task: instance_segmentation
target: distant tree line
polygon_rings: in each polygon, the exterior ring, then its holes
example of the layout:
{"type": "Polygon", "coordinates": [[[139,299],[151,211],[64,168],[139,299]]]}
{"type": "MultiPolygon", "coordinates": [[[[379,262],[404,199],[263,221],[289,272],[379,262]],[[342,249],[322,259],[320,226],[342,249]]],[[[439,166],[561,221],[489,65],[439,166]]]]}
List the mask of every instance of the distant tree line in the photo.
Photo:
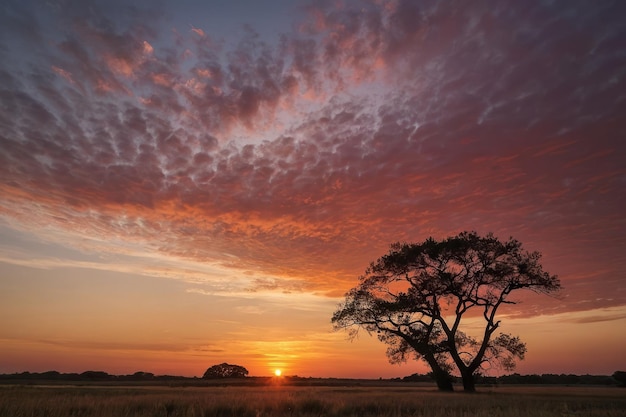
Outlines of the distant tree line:
{"type": "MultiPolygon", "coordinates": [[[[152,381],[176,381],[193,380],[198,378],[192,378],[180,376],[163,375],[157,376],[152,373],[140,371],[127,375],[111,375],[106,372],[89,370],[82,373],[61,373],[57,371],[50,371],[39,373],[34,373],[26,372],[11,374],[0,374],[0,381],[74,381],[95,382],[152,381]]],[[[202,378],[205,379],[220,379],[245,378],[250,372],[243,366],[225,363],[222,363],[208,368],[202,378]]]]}
{"type": "Polygon", "coordinates": [[[128,375],[112,375],[102,371],[86,371],[82,373],[61,373],[57,371],[46,371],[48,372],[36,373],[26,372],[10,374],[0,374],[0,380],[8,381],[15,380],[33,381],[37,380],[54,381],[145,381],[181,380],[189,378],[179,376],[161,375],[157,376],[152,373],[139,371],[128,375]]]}
{"type": "MultiPolygon", "coordinates": [[[[91,382],[131,382],[136,381],[143,382],[202,381],[198,378],[166,375],[156,375],[152,373],[139,371],[128,375],[112,375],[102,371],[88,371],[81,373],[62,373],[55,371],[46,371],[48,372],[36,373],[26,372],[10,374],[0,374],[0,383],[12,383],[26,381],[91,382]]],[[[626,371],[617,371],[610,375],[540,374],[523,375],[516,373],[496,377],[476,375],[475,382],[482,385],[512,384],[527,385],[592,385],[619,386],[626,387],[626,371]]],[[[389,381],[404,382],[419,382],[430,383],[434,381],[432,374],[421,374],[417,373],[401,378],[393,378],[389,381]]],[[[335,378],[315,378],[316,383],[320,385],[336,380],[335,378]]],[[[307,380],[306,378],[290,377],[293,383],[307,380]]],[[[208,369],[203,379],[215,378],[208,369]]],[[[460,379],[453,377],[453,382],[459,383],[460,379]]],[[[237,374],[234,379],[242,378],[242,374],[237,374]]],[[[344,384],[351,380],[345,379],[344,384]]]]}
{"type": "MultiPolygon", "coordinates": [[[[476,384],[511,384],[544,385],[613,385],[626,386],[626,372],[622,371],[617,371],[610,376],[606,375],[589,375],[561,374],[540,374],[523,375],[516,373],[495,377],[479,375],[474,376],[476,384]]],[[[413,374],[402,378],[396,378],[395,380],[406,382],[432,382],[434,377],[430,374],[413,374]]]]}

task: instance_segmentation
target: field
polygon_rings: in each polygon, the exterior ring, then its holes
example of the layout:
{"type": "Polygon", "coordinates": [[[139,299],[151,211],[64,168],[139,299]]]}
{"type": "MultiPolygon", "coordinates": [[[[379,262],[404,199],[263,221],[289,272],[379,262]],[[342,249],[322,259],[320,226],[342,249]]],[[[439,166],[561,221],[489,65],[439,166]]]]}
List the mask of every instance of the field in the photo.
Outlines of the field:
{"type": "Polygon", "coordinates": [[[548,417],[588,416],[607,417],[626,416],[626,389],[611,387],[498,387],[480,388],[476,394],[452,393],[440,393],[430,387],[400,386],[337,386],[311,387],[275,385],[251,387],[240,386],[182,387],[149,386],[78,386],[0,385],[0,417],[128,417],[132,416],[157,417],[225,417],[234,416],[249,417],[272,416],[280,417],[311,416],[375,417],[409,416],[448,417],[493,416],[548,417]]]}

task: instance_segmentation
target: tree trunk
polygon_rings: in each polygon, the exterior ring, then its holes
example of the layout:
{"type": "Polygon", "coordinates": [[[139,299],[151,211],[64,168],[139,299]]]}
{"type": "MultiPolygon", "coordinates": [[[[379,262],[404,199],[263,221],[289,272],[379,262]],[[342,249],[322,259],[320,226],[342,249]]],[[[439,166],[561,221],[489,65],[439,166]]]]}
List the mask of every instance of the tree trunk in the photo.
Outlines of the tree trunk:
{"type": "Polygon", "coordinates": [[[475,386],[475,381],[473,371],[472,371],[466,369],[462,369],[461,372],[462,381],[463,381],[464,392],[468,393],[472,393],[476,391],[475,386]]]}
{"type": "Polygon", "coordinates": [[[444,371],[438,372],[433,372],[437,385],[439,391],[450,392],[454,391],[453,385],[450,377],[448,373],[444,371]]]}
{"type": "Polygon", "coordinates": [[[433,354],[424,354],[423,357],[432,369],[433,376],[436,380],[437,386],[440,391],[453,392],[454,390],[451,377],[449,373],[443,369],[441,367],[435,358],[433,354]]]}

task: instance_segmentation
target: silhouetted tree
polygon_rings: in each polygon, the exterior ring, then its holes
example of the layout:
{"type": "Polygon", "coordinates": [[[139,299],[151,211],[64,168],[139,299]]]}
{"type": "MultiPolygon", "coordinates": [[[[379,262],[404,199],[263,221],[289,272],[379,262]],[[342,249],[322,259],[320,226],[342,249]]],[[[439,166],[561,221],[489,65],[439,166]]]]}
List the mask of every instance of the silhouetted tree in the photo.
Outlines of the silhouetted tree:
{"type": "Polygon", "coordinates": [[[62,375],[57,371],[47,371],[37,375],[42,379],[50,380],[54,380],[61,379],[62,375]]]}
{"type": "Polygon", "coordinates": [[[141,381],[143,380],[147,380],[154,379],[155,375],[154,374],[149,372],[138,371],[131,375],[127,375],[123,377],[124,379],[141,381]]]}
{"type": "Polygon", "coordinates": [[[612,375],[613,378],[618,382],[620,386],[625,387],[626,387],[626,372],[624,371],[615,371],[612,375]]]}
{"type": "Polygon", "coordinates": [[[214,365],[207,369],[203,376],[204,379],[229,378],[241,378],[246,377],[249,373],[247,369],[241,366],[237,365],[233,365],[226,363],[221,363],[223,364],[214,365]]]}
{"type": "Polygon", "coordinates": [[[410,355],[425,361],[429,366],[440,390],[453,391],[451,372],[456,368],[460,373],[465,391],[475,392],[474,375],[485,362],[510,370],[514,368],[516,360],[524,358],[526,347],[518,337],[495,332],[501,326],[496,314],[503,304],[516,304],[508,296],[517,289],[528,289],[542,293],[554,292],[561,287],[558,278],[543,271],[538,252],[524,252],[520,242],[511,238],[505,242],[501,242],[491,234],[483,237],[474,232],[463,232],[440,242],[430,238],[420,244],[408,243],[393,243],[389,252],[370,265],[356,287],[349,291],[332,318],[335,328],[348,330],[350,339],[355,337],[360,328],[377,335],[379,340],[389,345],[387,355],[391,363],[405,362],[410,355]],[[461,330],[462,319],[472,311],[480,312],[472,317],[484,317],[485,326],[478,337],[470,336],[461,330]]]}
{"type": "Polygon", "coordinates": [[[107,373],[103,371],[86,371],[80,374],[80,379],[95,380],[106,380],[114,378],[114,376],[107,373]]]}

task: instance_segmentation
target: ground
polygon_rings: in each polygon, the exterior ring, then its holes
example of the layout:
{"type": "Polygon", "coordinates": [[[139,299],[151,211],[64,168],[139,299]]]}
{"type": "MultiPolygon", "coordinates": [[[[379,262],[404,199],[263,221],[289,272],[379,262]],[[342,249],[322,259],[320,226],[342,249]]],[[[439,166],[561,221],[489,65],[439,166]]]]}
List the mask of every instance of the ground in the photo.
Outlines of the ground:
{"type": "Polygon", "coordinates": [[[92,385],[71,386],[67,385],[0,385],[0,417],[36,417],[41,416],[54,417],[79,416],[102,417],[161,416],[165,417],[228,416],[254,417],[267,416],[347,416],[427,416],[431,417],[466,416],[583,417],[611,417],[626,416],[626,389],[616,387],[516,386],[480,387],[476,394],[452,393],[440,393],[431,385],[409,385],[405,383],[388,383],[378,384],[372,381],[355,382],[347,384],[336,381],[333,385],[319,386],[296,386],[283,384],[277,379],[267,379],[264,384],[250,386],[214,385],[201,387],[154,385],[150,386],[92,385]]]}

